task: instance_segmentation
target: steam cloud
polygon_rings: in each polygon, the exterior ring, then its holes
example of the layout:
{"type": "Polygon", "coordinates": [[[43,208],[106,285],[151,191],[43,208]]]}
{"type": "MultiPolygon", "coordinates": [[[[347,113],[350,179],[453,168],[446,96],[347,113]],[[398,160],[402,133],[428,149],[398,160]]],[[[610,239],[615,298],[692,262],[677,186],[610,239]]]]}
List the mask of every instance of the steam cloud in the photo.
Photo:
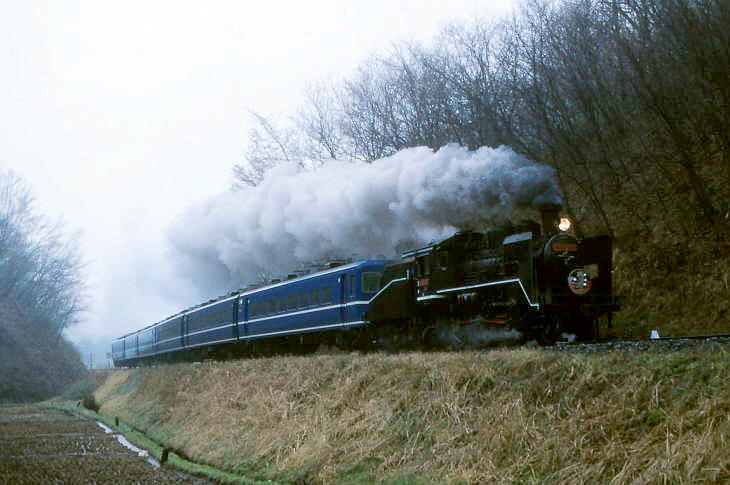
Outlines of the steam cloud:
{"type": "Polygon", "coordinates": [[[396,247],[406,241],[417,244],[444,237],[476,220],[493,220],[506,218],[516,209],[561,202],[552,167],[536,164],[505,146],[494,149],[486,147],[473,151],[450,143],[435,152],[425,147],[410,148],[369,164],[352,165],[334,161],[327,163],[319,171],[298,173],[295,168],[287,164],[272,169],[260,185],[251,189],[220,194],[191,209],[168,230],[168,237],[174,249],[172,263],[206,295],[237,288],[266,276],[285,274],[305,264],[334,257],[397,257],[396,247]]]}

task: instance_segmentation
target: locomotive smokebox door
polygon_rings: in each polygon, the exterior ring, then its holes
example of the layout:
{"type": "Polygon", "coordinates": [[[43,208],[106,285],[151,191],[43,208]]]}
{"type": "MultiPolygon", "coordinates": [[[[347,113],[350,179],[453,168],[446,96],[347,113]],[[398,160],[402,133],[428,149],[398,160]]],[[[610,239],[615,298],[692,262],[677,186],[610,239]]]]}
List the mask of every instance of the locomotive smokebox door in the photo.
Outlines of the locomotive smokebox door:
{"type": "Polygon", "coordinates": [[[592,273],[592,295],[598,304],[612,304],[612,277],[611,273],[612,263],[612,239],[608,236],[599,236],[583,239],[581,243],[581,261],[585,269],[592,273]]]}

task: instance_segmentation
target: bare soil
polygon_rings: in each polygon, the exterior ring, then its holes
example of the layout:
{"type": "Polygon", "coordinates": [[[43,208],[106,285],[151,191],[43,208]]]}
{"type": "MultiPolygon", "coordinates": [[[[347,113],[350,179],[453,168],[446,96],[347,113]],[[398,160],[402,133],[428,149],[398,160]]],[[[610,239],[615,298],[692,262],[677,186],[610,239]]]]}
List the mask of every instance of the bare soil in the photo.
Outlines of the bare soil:
{"type": "Polygon", "coordinates": [[[210,482],[164,468],[157,468],[118,442],[114,436],[107,433],[93,421],[58,410],[26,407],[0,408],[0,484],[161,484],[184,483],[202,485],[210,482]]]}

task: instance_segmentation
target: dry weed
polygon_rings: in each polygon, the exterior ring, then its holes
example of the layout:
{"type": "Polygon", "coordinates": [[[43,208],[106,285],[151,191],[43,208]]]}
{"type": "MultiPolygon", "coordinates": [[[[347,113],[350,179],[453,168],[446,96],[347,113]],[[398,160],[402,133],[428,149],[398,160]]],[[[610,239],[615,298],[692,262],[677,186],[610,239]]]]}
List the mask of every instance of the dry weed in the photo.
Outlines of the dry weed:
{"type": "Polygon", "coordinates": [[[277,479],[310,483],[365,483],[409,476],[433,483],[645,483],[710,482],[730,480],[730,459],[724,449],[730,434],[730,395],[726,379],[730,358],[724,349],[706,353],[654,355],[650,354],[568,355],[526,350],[481,353],[411,353],[395,355],[353,354],[271,358],[220,363],[184,364],[122,372],[110,376],[96,395],[105,414],[117,415],[147,429],[152,436],[170,443],[198,460],[277,479]]]}

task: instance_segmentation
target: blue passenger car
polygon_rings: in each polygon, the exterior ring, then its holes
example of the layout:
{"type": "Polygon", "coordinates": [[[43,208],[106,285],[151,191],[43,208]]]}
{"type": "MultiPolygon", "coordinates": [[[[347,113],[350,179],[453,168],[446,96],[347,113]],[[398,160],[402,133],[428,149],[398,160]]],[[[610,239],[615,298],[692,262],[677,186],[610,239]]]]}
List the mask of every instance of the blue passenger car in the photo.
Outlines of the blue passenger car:
{"type": "Polygon", "coordinates": [[[184,316],[184,347],[191,348],[228,343],[237,340],[238,335],[234,312],[236,301],[235,296],[227,299],[215,302],[192,310],[184,316]]]}
{"type": "Polygon", "coordinates": [[[160,323],[155,326],[156,330],[157,353],[162,354],[170,352],[178,351],[184,348],[183,339],[183,329],[182,325],[183,319],[183,315],[178,315],[160,323]]]}
{"type": "Polygon", "coordinates": [[[383,269],[387,261],[372,260],[350,264],[245,292],[239,296],[239,305],[242,310],[238,322],[240,340],[354,328],[365,324],[364,318],[369,300],[378,290],[383,269]]]}
{"type": "Polygon", "coordinates": [[[137,343],[137,332],[133,333],[124,337],[124,358],[127,360],[131,359],[135,359],[139,357],[137,343]]]}
{"type": "Polygon", "coordinates": [[[141,357],[146,357],[154,355],[158,352],[157,351],[155,340],[155,327],[150,327],[152,328],[147,328],[140,331],[137,336],[138,356],[141,357]]]}
{"type": "Polygon", "coordinates": [[[112,343],[112,358],[115,363],[122,362],[124,361],[124,337],[118,339],[112,343]]]}
{"type": "Polygon", "coordinates": [[[144,360],[194,349],[212,349],[221,345],[247,341],[252,343],[261,339],[336,330],[344,331],[365,325],[369,301],[378,292],[384,266],[392,262],[385,260],[369,260],[344,265],[231,295],[226,298],[193,308],[146,328],[119,338],[112,346],[114,365],[134,365],[144,360]]]}

